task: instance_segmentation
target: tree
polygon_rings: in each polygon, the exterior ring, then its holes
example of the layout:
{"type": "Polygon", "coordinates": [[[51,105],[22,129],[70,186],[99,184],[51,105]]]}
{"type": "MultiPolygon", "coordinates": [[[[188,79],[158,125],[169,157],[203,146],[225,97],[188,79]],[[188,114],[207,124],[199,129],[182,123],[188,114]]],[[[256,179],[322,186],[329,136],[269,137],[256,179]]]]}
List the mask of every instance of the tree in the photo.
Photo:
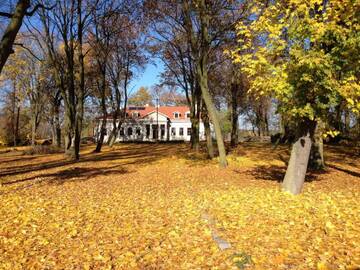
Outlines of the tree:
{"type": "Polygon", "coordinates": [[[148,60],[145,54],[146,46],[146,34],[147,24],[143,19],[140,4],[138,1],[125,1],[123,7],[123,11],[120,16],[116,17],[116,23],[122,26],[117,28],[121,30],[114,35],[113,34],[111,41],[112,51],[108,65],[108,77],[110,88],[110,101],[112,112],[112,119],[113,127],[108,140],[108,143],[110,147],[114,144],[119,133],[126,116],[126,111],[128,100],[129,85],[138,73],[142,72],[143,69],[148,60]]]}
{"type": "Polygon", "coordinates": [[[143,86],[139,88],[136,93],[135,93],[129,98],[128,103],[131,105],[141,106],[145,106],[147,104],[152,106],[153,104],[152,96],[148,88],[149,87],[143,87],[143,86]]]}
{"type": "Polygon", "coordinates": [[[112,36],[115,35],[116,27],[113,28],[113,23],[116,22],[116,15],[120,12],[118,11],[114,1],[102,1],[91,9],[91,27],[92,31],[90,31],[91,61],[94,67],[93,77],[94,81],[95,96],[99,99],[102,117],[100,132],[100,136],[98,137],[95,152],[101,152],[101,150],[106,132],[107,119],[108,115],[107,108],[107,101],[109,94],[109,84],[107,78],[107,70],[110,59],[111,49],[112,51],[111,40],[112,36]]]}
{"type": "Polygon", "coordinates": [[[5,30],[0,42],[0,74],[8,58],[13,52],[13,46],[17,35],[22,25],[25,16],[31,16],[40,8],[44,9],[48,9],[44,5],[40,4],[35,5],[35,6],[30,12],[29,10],[31,7],[31,0],[18,0],[13,14],[5,12],[0,12],[0,16],[3,17],[10,18],[10,22],[5,30]]]}
{"type": "MultiPolygon", "coordinates": [[[[76,161],[80,158],[80,144],[84,106],[86,95],[85,72],[85,65],[84,60],[85,56],[84,41],[84,34],[87,29],[91,7],[88,2],[84,2],[81,0],[68,0],[64,1],[52,0],[56,8],[49,10],[41,10],[40,15],[43,31],[39,31],[36,26],[34,29],[41,36],[45,46],[50,66],[51,65],[56,84],[55,88],[60,90],[64,105],[64,138],[65,154],[76,161]]],[[[98,0],[95,0],[94,6],[98,0]]]]}
{"type": "Polygon", "coordinates": [[[187,35],[187,30],[185,26],[185,20],[182,3],[178,1],[154,1],[150,0],[146,2],[152,35],[152,42],[150,47],[152,54],[160,58],[164,64],[165,70],[161,75],[162,80],[161,85],[182,90],[185,95],[187,103],[190,109],[191,133],[191,148],[197,151],[200,149],[199,139],[201,104],[202,100],[199,84],[196,78],[195,61],[192,52],[191,43],[187,35]]]}
{"type": "Polygon", "coordinates": [[[333,47],[327,50],[324,47],[328,35],[342,36],[344,44],[354,40],[352,36],[358,24],[356,15],[359,11],[359,6],[352,1],[324,1],[314,0],[306,2],[293,0],[286,2],[275,2],[265,3],[258,1],[248,22],[238,24],[238,37],[240,42],[237,50],[233,51],[234,61],[245,65],[242,69],[250,78],[250,90],[258,96],[274,96],[279,102],[279,112],[291,118],[296,124],[296,140],[293,146],[289,163],[283,183],[284,190],[294,194],[300,193],[304,182],[313,141],[320,136],[315,136],[320,121],[327,122],[327,112],[338,104],[341,96],[347,96],[346,101],[355,111],[358,106],[356,92],[359,88],[359,81],[354,68],[350,66],[348,71],[340,78],[336,75],[339,66],[332,56],[332,52],[341,49],[345,55],[359,47],[354,44],[345,50],[341,43],[333,43],[333,47]]]}
{"type": "Polygon", "coordinates": [[[166,84],[158,84],[160,85],[156,85],[151,88],[152,96],[153,100],[158,99],[159,101],[159,105],[162,106],[184,106],[188,105],[186,98],[184,95],[182,95],[178,88],[178,87],[171,86],[166,84]]]}
{"type": "Polygon", "coordinates": [[[195,60],[197,81],[201,90],[202,97],[206,106],[209,117],[214,126],[214,127],[219,155],[219,162],[221,167],[227,167],[226,152],[220,125],[216,109],[213,102],[208,86],[208,60],[210,49],[211,51],[212,38],[209,33],[210,27],[210,14],[214,14],[213,6],[204,0],[194,2],[190,1],[183,1],[183,9],[185,21],[185,25],[188,35],[188,39],[190,42],[193,56],[195,60]],[[194,25],[194,20],[196,20],[199,25],[199,32],[194,25]],[[193,14],[196,14],[194,18],[193,14]]]}
{"type": "Polygon", "coordinates": [[[8,59],[8,63],[3,70],[1,75],[1,79],[5,93],[4,97],[5,103],[5,110],[7,118],[7,125],[8,127],[6,138],[7,143],[10,143],[15,146],[22,142],[26,139],[27,132],[21,122],[22,117],[27,95],[26,94],[29,80],[25,71],[18,68],[20,66],[27,67],[27,63],[21,55],[14,55],[8,59]]]}

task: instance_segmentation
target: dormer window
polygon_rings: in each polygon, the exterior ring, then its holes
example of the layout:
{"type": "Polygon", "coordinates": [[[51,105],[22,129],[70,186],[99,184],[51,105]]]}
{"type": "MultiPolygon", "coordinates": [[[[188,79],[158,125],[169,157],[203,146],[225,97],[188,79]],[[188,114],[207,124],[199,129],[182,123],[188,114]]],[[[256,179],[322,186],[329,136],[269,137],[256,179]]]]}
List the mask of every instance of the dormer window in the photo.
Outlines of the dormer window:
{"type": "Polygon", "coordinates": [[[133,112],[132,115],[133,118],[139,118],[140,117],[140,113],[138,112],[133,112]]]}
{"type": "Polygon", "coordinates": [[[190,112],[186,112],[185,116],[186,114],[186,118],[190,118],[190,112]]]}
{"type": "Polygon", "coordinates": [[[181,113],[177,112],[174,112],[173,114],[175,119],[180,118],[181,117],[181,113]]]}

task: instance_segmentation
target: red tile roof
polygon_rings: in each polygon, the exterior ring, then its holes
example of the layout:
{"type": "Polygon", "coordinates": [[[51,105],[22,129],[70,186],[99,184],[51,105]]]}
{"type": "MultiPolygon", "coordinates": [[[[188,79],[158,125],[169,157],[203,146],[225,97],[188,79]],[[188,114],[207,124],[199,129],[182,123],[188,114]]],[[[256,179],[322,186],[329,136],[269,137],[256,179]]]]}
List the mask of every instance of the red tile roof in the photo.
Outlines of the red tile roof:
{"type": "MultiPolygon", "coordinates": [[[[190,111],[189,107],[185,106],[160,106],[159,109],[159,113],[160,113],[167,116],[171,120],[180,119],[181,120],[187,119],[186,117],[186,113],[190,111]],[[179,113],[181,115],[177,118],[175,118],[174,115],[175,112],[179,113]]],[[[140,114],[139,118],[142,118],[151,113],[154,112],[156,113],[156,107],[154,106],[128,106],[126,112],[128,116],[127,117],[128,119],[133,118],[132,113],[138,113],[140,114]]],[[[108,113],[107,119],[112,119],[112,113],[108,113]]],[[[95,119],[101,120],[104,117],[100,116],[95,119]]]]}
{"type": "MultiPolygon", "coordinates": [[[[187,119],[186,117],[186,113],[190,111],[189,107],[185,106],[160,106],[158,109],[159,113],[166,115],[166,116],[172,120],[175,119],[187,119]],[[181,115],[177,118],[175,118],[174,115],[175,112],[179,113],[181,115]]],[[[132,112],[136,112],[140,113],[140,117],[144,117],[150,113],[152,112],[156,112],[156,107],[152,106],[130,106],[127,108],[127,112],[131,118],[132,112]]]]}

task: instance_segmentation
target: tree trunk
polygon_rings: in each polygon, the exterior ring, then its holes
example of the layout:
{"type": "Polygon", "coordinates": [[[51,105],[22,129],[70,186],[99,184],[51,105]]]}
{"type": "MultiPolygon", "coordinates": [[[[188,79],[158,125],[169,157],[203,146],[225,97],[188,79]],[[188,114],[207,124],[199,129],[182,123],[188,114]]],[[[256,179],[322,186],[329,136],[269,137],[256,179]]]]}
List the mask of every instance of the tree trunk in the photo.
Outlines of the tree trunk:
{"type": "Polygon", "coordinates": [[[15,146],[16,146],[19,140],[19,130],[20,114],[20,107],[17,107],[16,123],[15,126],[15,146]]]}
{"type": "Polygon", "coordinates": [[[204,125],[206,140],[208,156],[209,160],[210,159],[214,158],[214,149],[212,137],[210,123],[208,115],[206,109],[206,108],[203,104],[202,116],[202,120],[204,125]]]}
{"type": "Polygon", "coordinates": [[[264,114],[265,120],[265,136],[269,136],[270,134],[270,130],[268,116],[266,112],[265,111],[265,116],[264,114]]]}
{"type": "Polygon", "coordinates": [[[113,146],[116,141],[117,135],[119,132],[119,130],[115,127],[114,129],[113,127],[112,134],[109,139],[108,142],[109,147],[113,147],[113,146]]]}
{"type": "Polygon", "coordinates": [[[50,122],[52,129],[52,145],[60,148],[61,146],[61,131],[59,113],[59,109],[60,105],[53,103],[52,106],[52,113],[50,122]]]}
{"type": "Polygon", "coordinates": [[[227,166],[226,151],[223,139],[221,127],[219,120],[217,111],[213,102],[208,86],[208,55],[210,48],[210,39],[208,31],[209,26],[210,16],[207,11],[208,5],[205,0],[201,0],[199,3],[199,10],[201,34],[201,40],[202,45],[200,49],[200,54],[196,62],[196,70],[197,76],[203,99],[205,104],[211,121],[214,127],[216,138],[219,155],[219,162],[220,166],[224,168],[227,166]]]}
{"type": "Polygon", "coordinates": [[[191,137],[191,148],[198,152],[199,150],[199,120],[197,116],[197,114],[196,113],[194,117],[191,117],[191,132],[192,130],[191,137]]]}
{"type": "Polygon", "coordinates": [[[238,110],[237,87],[234,86],[236,85],[232,85],[231,88],[232,88],[231,91],[231,147],[235,148],[238,142],[238,110]]]}
{"type": "Polygon", "coordinates": [[[322,133],[325,127],[323,122],[319,120],[316,126],[315,130],[314,135],[312,138],[312,145],[310,155],[309,166],[307,167],[311,170],[316,171],[321,171],[325,169],[325,164],[323,150],[323,142],[322,133]]]}
{"type": "Polygon", "coordinates": [[[13,49],[12,47],[15,41],[18,32],[21,27],[23,20],[27,10],[30,6],[30,0],[19,0],[17,3],[14,13],[11,18],[11,20],[6,29],[4,33],[0,42],[0,74],[9,56],[13,53],[13,49]]]}
{"type": "Polygon", "coordinates": [[[66,106],[65,111],[65,139],[64,137],[65,145],[65,155],[70,158],[70,159],[75,160],[79,159],[79,154],[77,151],[75,143],[76,124],[75,109],[74,103],[71,102],[71,105],[66,106]]]}
{"type": "Polygon", "coordinates": [[[206,68],[201,70],[199,66],[200,84],[204,101],[212,123],[214,127],[216,138],[219,155],[219,162],[220,166],[225,168],[227,166],[226,153],[225,147],[224,143],[220,124],[217,112],[208,89],[207,78],[207,72],[206,68]]]}
{"type": "Polygon", "coordinates": [[[356,128],[356,132],[357,134],[356,135],[359,143],[360,141],[360,116],[358,116],[357,119],[356,128]]]}
{"type": "Polygon", "coordinates": [[[36,133],[36,118],[34,114],[32,116],[32,124],[31,139],[31,145],[33,146],[35,145],[36,133]]]}
{"type": "Polygon", "coordinates": [[[75,159],[78,160],[80,159],[80,151],[81,137],[83,122],[84,111],[85,93],[85,70],[83,48],[83,34],[84,28],[82,14],[82,0],[78,0],[77,5],[77,15],[78,23],[77,21],[78,29],[78,38],[77,43],[78,41],[77,51],[79,66],[78,74],[79,78],[79,81],[77,97],[75,119],[75,136],[74,140],[75,148],[75,159]]]}
{"type": "Polygon", "coordinates": [[[191,135],[191,148],[198,152],[200,148],[199,130],[200,120],[200,116],[201,96],[201,91],[197,85],[192,96],[191,111],[190,113],[191,117],[191,126],[192,130],[191,135]]]}
{"type": "Polygon", "coordinates": [[[56,105],[55,109],[54,122],[55,140],[53,141],[53,145],[55,145],[60,148],[61,146],[61,131],[60,118],[59,113],[60,115],[59,109],[60,105],[56,105]]]}
{"type": "Polygon", "coordinates": [[[39,100],[33,100],[33,102],[31,105],[32,109],[31,110],[31,145],[34,146],[35,144],[36,136],[38,127],[40,123],[40,110],[39,100]]]}
{"type": "Polygon", "coordinates": [[[344,134],[347,136],[351,135],[350,134],[350,111],[347,109],[345,109],[344,114],[344,134]]]}
{"type": "Polygon", "coordinates": [[[335,108],[336,113],[335,118],[335,128],[338,130],[336,131],[342,132],[343,130],[343,128],[341,116],[341,105],[337,105],[335,108]]]}
{"type": "Polygon", "coordinates": [[[107,122],[106,116],[105,116],[102,121],[101,125],[100,136],[97,142],[97,143],[95,151],[96,153],[100,153],[101,151],[102,146],[104,141],[104,139],[106,132],[106,120],[107,122]]]}
{"type": "Polygon", "coordinates": [[[118,135],[121,129],[121,127],[125,120],[126,116],[127,97],[127,91],[125,87],[125,92],[124,109],[120,114],[120,117],[119,122],[120,123],[116,124],[116,119],[114,124],[114,122],[113,121],[114,129],[114,133],[111,140],[109,140],[108,145],[109,143],[109,147],[113,147],[113,146],[116,141],[118,135]]]}
{"type": "Polygon", "coordinates": [[[307,170],[310,153],[312,144],[311,137],[314,131],[316,124],[314,121],[308,121],[303,122],[299,127],[298,134],[298,138],[293,145],[288,166],[282,185],[283,190],[291,193],[295,195],[301,193],[302,189],[304,183],[307,170]]]}
{"type": "Polygon", "coordinates": [[[108,139],[107,144],[111,147],[112,147],[116,138],[118,130],[117,132],[117,123],[118,113],[116,112],[113,113],[112,121],[113,127],[108,139]]]}
{"type": "Polygon", "coordinates": [[[106,107],[105,88],[105,84],[103,84],[102,94],[101,101],[101,105],[103,117],[101,125],[100,136],[96,146],[95,152],[97,153],[101,152],[101,150],[104,140],[107,130],[107,111],[106,107]]]}

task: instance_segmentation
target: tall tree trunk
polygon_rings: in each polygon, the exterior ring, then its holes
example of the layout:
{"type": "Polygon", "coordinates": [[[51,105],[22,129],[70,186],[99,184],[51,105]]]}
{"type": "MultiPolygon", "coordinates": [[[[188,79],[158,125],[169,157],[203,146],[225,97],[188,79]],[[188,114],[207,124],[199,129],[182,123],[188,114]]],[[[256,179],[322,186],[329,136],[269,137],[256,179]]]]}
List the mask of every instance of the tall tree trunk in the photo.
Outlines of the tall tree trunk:
{"type": "Polygon", "coordinates": [[[102,72],[101,77],[101,82],[98,84],[98,88],[101,99],[100,102],[101,107],[101,111],[103,116],[102,125],[101,123],[100,137],[97,143],[96,150],[94,151],[98,153],[102,151],[101,150],[104,140],[107,130],[107,116],[106,97],[106,71],[105,67],[99,64],[101,68],[102,72]]]}
{"type": "Polygon", "coordinates": [[[12,47],[15,41],[18,32],[21,27],[23,20],[23,19],[26,14],[27,9],[30,7],[30,0],[19,0],[17,3],[14,13],[11,17],[11,21],[10,22],[5,30],[5,31],[0,42],[0,74],[9,56],[13,53],[13,49],[12,47]]]}
{"type": "Polygon", "coordinates": [[[237,94],[238,90],[237,85],[233,84],[231,86],[231,147],[235,148],[238,142],[238,97],[237,99],[238,92],[237,94]]]}
{"type": "Polygon", "coordinates": [[[112,124],[113,126],[110,134],[108,138],[107,143],[111,148],[113,144],[116,139],[117,135],[117,126],[118,116],[118,112],[115,111],[112,116],[112,124]]]}
{"type": "Polygon", "coordinates": [[[16,146],[19,140],[19,130],[20,114],[20,107],[17,107],[16,121],[15,128],[15,146],[16,146]]]}
{"type": "Polygon", "coordinates": [[[81,136],[83,124],[84,109],[85,95],[85,69],[83,49],[83,33],[84,29],[82,13],[82,6],[83,0],[78,0],[77,10],[78,20],[78,50],[77,55],[78,53],[79,71],[79,92],[77,97],[76,120],[75,139],[75,143],[76,159],[78,160],[80,157],[80,152],[81,136]]]}
{"type": "Polygon", "coordinates": [[[191,137],[191,148],[198,152],[200,148],[200,140],[199,135],[200,127],[200,117],[201,97],[201,90],[199,85],[197,84],[192,95],[190,116],[192,130],[191,137]]]}
{"type": "Polygon", "coordinates": [[[31,133],[31,145],[33,146],[35,145],[36,135],[36,125],[37,119],[36,121],[36,117],[33,113],[32,117],[32,121],[31,128],[32,126],[31,133]]]}
{"type": "Polygon", "coordinates": [[[115,127],[114,125],[112,132],[114,134],[109,139],[108,143],[109,147],[113,147],[113,146],[115,143],[121,128],[121,126],[123,122],[121,119],[119,119],[119,123],[115,123],[115,127]]]}
{"type": "Polygon", "coordinates": [[[344,134],[347,136],[351,135],[350,134],[350,111],[347,109],[345,109],[344,112],[344,134]]]}
{"type": "Polygon", "coordinates": [[[31,104],[32,109],[31,112],[31,145],[33,146],[35,145],[36,137],[37,130],[40,123],[40,113],[39,103],[38,105],[39,100],[35,100],[34,99],[33,104],[31,104]]]}
{"type": "Polygon", "coordinates": [[[16,146],[16,111],[16,86],[14,82],[13,85],[13,91],[11,99],[12,102],[11,107],[11,111],[12,115],[11,120],[11,129],[13,137],[13,145],[16,146]]]}
{"type": "Polygon", "coordinates": [[[126,114],[127,96],[126,94],[125,101],[125,106],[123,111],[121,112],[118,123],[116,123],[117,121],[115,120],[115,124],[113,121],[113,135],[111,139],[108,143],[109,145],[109,147],[113,147],[113,146],[116,141],[118,135],[121,129],[121,127],[125,120],[126,114]]]}
{"type": "Polygon", "coordinates": [[[60,117],[60,104],[56,104],[54,110],[54,129],[55,137],[53,141],[53,145],[54,145],[60,148],[61,146],[61,134],[60,117]]]}
{"type": "Polygon", "coordinates": [[[61,131],[59,113],[60,115],[60,104],[57,103],[59,102],[55,102],[52,104],[51,113],[51,118],[50,122],[52,130],[52,145],[60,148],[61,146],[61,131]]]}
{"type": "Polygon", "coordinates": [[[320,120],[319,120],[316,126],[314,134],[312,138],[312,145],[310,155],[309,166],[307,167],[311,170],[316,171],[320,171],[325,169],[324,153],[323,148],[323,140],[322,135],[325,127],[324,123],[320,120]]]}
{"type": "Polygon", "coordinates": [[[268,116],[266,111],[264,115],[265,119],[265,136],[269,136],[270,134],[270,130],[268,116]]]}
{"type": "Polygon", "coordinates": [[[313,135],[316,125],[316,121],[305,120],[298,126],[298,134],[297,139],[293,145],[286,173],[282,184],[283,190],[291,193],[295,195],[301,193],[305,179],[306,174],[308,165],[312,142],[311,138],[313,135]]]}
{"type": "Polygon", "coordinates": [[[343,130],[343,128],[341,116],[341,105],[337,105],[335,108],[336,113],[335,114],[335,128],[338,130],[336,131],[342,132],[343,130]]]}
{"type": "Polygon", "coordinates": [[[191,148],[195,150],[195,151],[199,151],[199,124],[200,126],[199,120],[197,116],[197,114],[196,113],[194,117],[191,117],[191,131],[192,129],[191,138],[191,148]]]}
{"type": "Polygon", "coordinates": [[[65,107],[65,139],[64,137],[65,145],[65,155],[69,158],[73,160],[75,160],[79,159],[79,154],[76,150],[75,140],[76,126],[75,105],[73,102],[69,102],[68,106],[65,107]]]}
{"type": "Polygon", "coordinates": [[[360,141],[360,116],[358,116],[357,119],[356,128],[356,132],[357,134],[356,135],[359,143],[360,141]]]}
{"type": "Polygon", "coordinates": [[[214,149],[212,137],[211,131],[210,122],[207,111],[205,105],[203,105],[202,115],[202,119],[204,126],[207,147],[208,157],[210,159],[214,158],[214,149]]]}
{"type": "Polygon", "coordinates": [[[101,151],[102,146],[104,141],[104,139],[106,132],[106,117],[103,117],[103,119],[101,125],[100,132],[100,136],[97,142],[96,148],[95,151],[96,153],[100,153],[101,151]]]}
{"type": "Polygon", "coordinates": [[[221,127],[219,120],[218,114],[211,96],[208,86],[208,55],[210,48],[210,39],[208,31],[209,26],[210,16],[207,11],[208,7],[205,0],[201,0],[199,3],[199,10],[201,34],[202,45],[200,49],[200,54],[196,62],[196,69],[200,87],[203,99],[207,109],[210,119],[214,127],[216,138],[219,155],[219,163],[221,167],[225,168],[227,165],[226,152],[225,145],[223,139],[221,127]]]}
{"type": "Polygon", "coordinates": [[[221,128],[217,112],[208,88],[207,79],[207,72],[206,67],[203,66],[203,67],[202,71],[199,64],[198,70],[200,79],[200,84],[204,101],[212,123],[214,127],[216,138],[219,155],[219,163],[221,167],[226,167],[227,165],[225,145],[224,144],[221,128]]]}

